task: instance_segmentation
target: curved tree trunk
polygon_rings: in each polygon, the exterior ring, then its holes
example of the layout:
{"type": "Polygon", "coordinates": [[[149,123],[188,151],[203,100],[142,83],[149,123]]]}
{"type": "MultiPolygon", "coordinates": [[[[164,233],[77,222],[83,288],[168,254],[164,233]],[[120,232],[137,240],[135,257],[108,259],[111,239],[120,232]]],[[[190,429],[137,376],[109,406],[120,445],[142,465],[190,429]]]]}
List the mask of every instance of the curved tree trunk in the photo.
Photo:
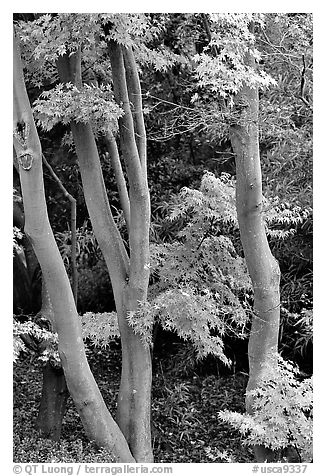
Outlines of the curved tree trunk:
{"type": "MultiPolygon", "coordinates": [[[[230,138],[236,158],[236,202],[238,219],[242,244],[248,269],[254,289],[254,308],[248,349],[249,365],[249,379],[247,391],[255,389],[265,374],[267,365],[277,365],[277,357],[280,310],[280,295],[279,291],[280,273],[278,264],[270,250],[266,235],[262,213],[262,185],[260,161],[258,127],[258,108],[259,104],[257,87],[243,86],[235,101],[235,107],[238,114],[238,123],[230,128],[230,138]]],[[[273,460],[273,452],[258,445],[255,449],[256,458],[258,462],[273,460]]],[[[252,413],[252,398],[246,397],[246,406],[248,413],[252,413]]],[[[246,62],[254,68],[254,60],[248,53],[246,62]]]]}
{"type": "Polygon", "coordinates": [[[59,343],[59,352],[68,388],[76,406],[88,436],[100,446],[109,448],[119,462],[134,462],[125,438],[107,408],[89,367],[86,356],[82,338],[81,325],[77,312],[69,280],[49,223],[45,199],[42,169],[42,151],[29,102],[24,81],[20,55],[14,38],[13,58],[14,70],[14,144],[19,165],[19,171],[25,211],[25,232],[31,241],[42,270],[53,308],[59,343]]]}

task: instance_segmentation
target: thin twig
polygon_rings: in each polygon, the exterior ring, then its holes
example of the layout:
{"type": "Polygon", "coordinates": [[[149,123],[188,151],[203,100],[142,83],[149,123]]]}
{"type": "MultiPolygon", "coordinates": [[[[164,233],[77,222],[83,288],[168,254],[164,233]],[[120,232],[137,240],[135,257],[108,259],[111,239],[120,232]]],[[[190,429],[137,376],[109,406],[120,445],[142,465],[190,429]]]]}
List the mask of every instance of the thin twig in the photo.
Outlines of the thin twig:
{"type": "Polygon", "coordinates": [[[183,109],[187,110],[194,111],[194,108],[191,108],[173,103],[173,102],[166,100],[163,99],[152,95],[147,92],[147,93],[142,95],[145,97],[150,98],[160,101],[160,102],[168,104],[173,106],[177,109],[183,109]]]}

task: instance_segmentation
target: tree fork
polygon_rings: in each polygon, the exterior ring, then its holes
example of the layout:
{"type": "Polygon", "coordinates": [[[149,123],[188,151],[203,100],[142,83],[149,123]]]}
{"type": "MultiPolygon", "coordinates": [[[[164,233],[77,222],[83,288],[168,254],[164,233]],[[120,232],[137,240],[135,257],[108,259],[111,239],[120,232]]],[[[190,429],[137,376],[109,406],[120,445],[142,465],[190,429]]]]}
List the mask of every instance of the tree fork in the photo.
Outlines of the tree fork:
{"type": "MultiPolygon", "coordinates": [[[[149,196],[146,175],[142,169],[134,136],[133,122],[127,92],[125,73],[117,78],[116,72],[112,66],[114,82],[120,87],[122,81],[126,100],[123,105],[128,126],[119,136],[126,164],[130,193],[130,224],[129,228],[130,260],[127,255],[125,247],[112,215],[105,188],[100,161],[93,133],[89,124],[70,123],[76,148],[83,185],[84,194],[94,232],[109,270],[118,317],[122,348],[122,368],[117,415],[117,421],[130,447],[132,453],[137,462],[153,462],[150,427],[151,369],[151,359],[149,347],[143,344],[140,336],[135,333],[127,321],[128,313],[137,311],[139,301],[146,300],[149,275],[148,263],[149,259],[149,196]]],[[[79,50],[76,54],[62,56],[58,60],[59,78],[64,82],[73,82],[77,87],[81,85],[81,56],[79,50]]],[[[119,57],[123,66],[122,53],[119,57]]],[[[115,160],[119,158],[115,152],[115,160]]]]}
{"type": "Polygon", "coordinates": [[[121,381],[119,393],[117,417],[118,422],[126,437],[137,461],[151,462],[153,458],[151,444],[150,406],[151,402],[152,366],[150,349],[133,330],[126,321],[126,316],[130,313],[136,312],[141,302],[146,300],[149,280],[149,247],[150,201],[147,181],[146,158],[146,134],[142,110],[140,82],[132,49],[122,46],[111,40],[109,44],[109,52],[115,98],[118,104],[122,104],[124,114],[119,120],[119,125],[122,154],[125,162],[130,190],[130,229],[129,234],[130,256],[130,268],[129,281],[125,286],[121,306],[117,306],[123,353],[121,381]],[[132,115],[130,103],[132,101],[135,111],[132,115]]]}

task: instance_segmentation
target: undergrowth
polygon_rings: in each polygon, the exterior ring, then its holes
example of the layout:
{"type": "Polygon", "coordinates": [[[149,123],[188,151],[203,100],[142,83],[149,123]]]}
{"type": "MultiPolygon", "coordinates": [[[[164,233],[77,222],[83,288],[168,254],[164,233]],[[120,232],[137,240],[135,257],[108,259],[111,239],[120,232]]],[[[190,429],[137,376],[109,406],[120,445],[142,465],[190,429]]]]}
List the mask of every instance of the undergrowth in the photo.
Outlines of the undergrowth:
{"type": "MultiPolygon", "coordinates": [[[[171,369],[171,362],[155,357],[153,366],[152,435],[154,460],[161,463],[172,462],[196,463],[201,462],[251,462],[253,458],[250,448],[242,447],[240,435],[226,424],[218,420],[218,412],[228,407],[240,412],[244,411],[244,395],[247,378],[241,373],[219,378],[214,375],[201,376],[194,372],[179,375],[171,369]]],[[[39,368],[31,366],[28,360],[20,359],[15,366],[14,381],[14,461],[18,463],[29,462],[91,462],[106,463],[114,461],[108,451],[100,450],[87,440],[79,417],[70,397],[67,406],[67,411],[64,419],[60,444],[40,438],[34,426],[37,414],[41,391],[41,372],[39,368]]],[[[119,384],[120,370],[120,346],[112,343],[108,350],[89,350],[89,361],[106,403],[114,415],[119,384]]]]}

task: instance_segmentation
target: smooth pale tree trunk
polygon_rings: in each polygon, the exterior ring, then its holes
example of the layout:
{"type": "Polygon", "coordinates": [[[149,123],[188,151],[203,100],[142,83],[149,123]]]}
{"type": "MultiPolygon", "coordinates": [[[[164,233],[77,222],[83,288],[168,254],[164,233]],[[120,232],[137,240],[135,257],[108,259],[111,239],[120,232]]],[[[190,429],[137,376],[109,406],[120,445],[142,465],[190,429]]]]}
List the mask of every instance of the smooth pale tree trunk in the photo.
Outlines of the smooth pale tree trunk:
{"type": "MultiPolygon", "coordinates": [[[[280,273],[278,264],[270,250],[266,235],[262,213],[262,184],[259,147],[258,112],[259,103],[257,87],[251,87],[244,85],[235,100],[235,110],[238,115],[237,123],[230,128],[230,137],[236,160],[236,205],[242,245],[249,273],[252,281],[254,292],[254,306],[248,350],[249,366],[249,379],[247,387],[247,392],[258,387],[261,380],[265,375],[268,365],[277,366],[277,358],[280,311],[280,293],[279,289],[280,273]]],[[[273,460],[273,452],[261,446],[255,446],[255,454],[258,462],[273,460]]],[[[246,409],[249,414],[253,412],[253,401],[251,397],[246,397],[246,409]]],[[[248,65],[254,67],[254,61],[248,53],[246,60],[248,65]]]]}
{"type": "MultiPolygon", "coordinates": [[[[129,234],[129,257],[113,218],[105,189],[99,156],[91,126],[87,124],[71,122],[71,127],[77,152],[85,199],[95,235],[108,267],[115,300],[122,346],[122,369],[117,411],[117,421],[137,462],[153,462],[153,456],[151,444],[150,415],[152,368],[150,349],[133,330],[127,320],[128,313],[137,311],[140,301],[146,301],[149,276],[149,239],[150,207],[146,168],[146,137],[142,117],[139,80],[133,57],[125,60],[133,75],[127,84],[122,47],[115,44],[111,45],[110,56],[116,100],[123,108],[125,113],[119,124],[121,148],[126,167],[129,186],[129,198],[121,169],[118,163],[118,151],[112,132],[108,132],[109,149],[129,234]],[[132,117],[128,94],[135,94],[136,118],[132,117]]],[[[81,87],[81,57],[80,52],[58,58],[58,71],[61,82],[71,82],[77,86],[81,87]]]]}
{"type": "Polygon", "coordinates": [[[20,55],[14,38],[13,58],[14,72],[14,114],[13,123],[14,145],[19,165],[19,170],[25,215],[25,232],[32,244],[40,265],[53,308],[56,329],[58,334],[58,349],[68,388],[76,406],[87,434],[99,446],[109,448],[119,462],[134,462],[125,438],[107,408],[89,367],[82,338],[80,318],[77,313],[73,295],[68,277],[50,226],[45,199],[42,169],[42,151],[25,87],[20,55]]]}

